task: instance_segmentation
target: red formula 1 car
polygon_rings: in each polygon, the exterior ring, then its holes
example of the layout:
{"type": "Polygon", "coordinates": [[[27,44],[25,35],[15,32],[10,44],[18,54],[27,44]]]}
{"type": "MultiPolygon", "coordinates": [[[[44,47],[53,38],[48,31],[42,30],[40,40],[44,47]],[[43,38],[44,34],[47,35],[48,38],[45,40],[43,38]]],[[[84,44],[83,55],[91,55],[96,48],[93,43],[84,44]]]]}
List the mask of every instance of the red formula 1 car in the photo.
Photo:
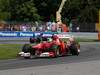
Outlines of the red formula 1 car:
{"type": "Polygon", "coordinates": [[[70,54],[75,55],[79,55],[79,51],[80,47],[78,43],[77,45],[73,40],[72,38],[68,40],[65,41],[67,42],[65,42],[57,36],[55,36],[51,37],[47,38],[49,37],[42,37],[41,36],[42,40],[41,42],[39,38],[37,38],[33,39],[31,44],[25,44],[22,49],[22,52],[19,53],[19,55],[25,58],[40,57],[56,57],[70,54]]]}

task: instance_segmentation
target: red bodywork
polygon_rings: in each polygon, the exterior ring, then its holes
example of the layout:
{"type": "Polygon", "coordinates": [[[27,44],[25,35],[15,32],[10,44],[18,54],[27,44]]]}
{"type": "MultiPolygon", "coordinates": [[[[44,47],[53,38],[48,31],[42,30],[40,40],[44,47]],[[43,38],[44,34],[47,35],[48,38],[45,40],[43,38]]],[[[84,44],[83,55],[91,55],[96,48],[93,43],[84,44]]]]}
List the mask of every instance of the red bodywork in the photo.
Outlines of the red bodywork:
{"type": "Polygon", "coordinates": [[[50,50],[48,51],[48,49],[51,49],[53,45],[57,45],[59,48],[59,53],[63,55],[67,52],[69,52],[65,50],[67,50],[64,42],[58,39],[50,42],[45,41],[34,46],[32,46],[33,49],[34,47],[36,51],[40,54],[44,52],[48,52],[49,52],[50,56],[50,57],[54,57],[55,55],[55,54],[54,50],[50,50]]]}

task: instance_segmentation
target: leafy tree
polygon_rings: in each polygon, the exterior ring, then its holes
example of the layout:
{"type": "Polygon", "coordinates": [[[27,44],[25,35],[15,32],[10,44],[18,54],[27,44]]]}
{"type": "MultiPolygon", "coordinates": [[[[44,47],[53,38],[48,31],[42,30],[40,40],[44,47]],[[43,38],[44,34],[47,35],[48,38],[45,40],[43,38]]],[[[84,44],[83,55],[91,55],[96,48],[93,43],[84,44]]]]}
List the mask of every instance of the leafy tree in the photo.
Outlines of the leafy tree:
{"type": "Polygon", "coordinates": [[[53,20],[51,19],[55,20],[55,18],[54,18],[56,14],[56,10],[57,11],[60,4],[61,0],[34,0],[36,8],[38,9],[38,12],[41,17],[41,20],[46,21],[53,20]]]}
{"type": "Polygon", "coordinates": [[[32,21],[39,20],[39,15],[37,14],[37,10],[34,5],[34,0],[11,0],[11,5],[10,3],[11,9],[10,7],[11,16],[11,20],[24,21],[32,21]]]}
{"type": "MultiPolygon", "coordinates": [[[[3,20],[9,20],[24,21],[34,21],[38,20],[47,21],[52,20],[52,21],[54,20],[55,21],[56,16],[56,12],[58,9],[60,5],[61,1],[62,0],[0,0],[0,19],[3,20]]],[[[79,20],[79,22],[96,22],[98,15],[97,17],[98,11],[100,8],[100,0],[67,0],[64,7],[63,6],[63,10],[61,14],[62,14],[62,18],[63,22],[64,20],[68,22],[69,22],[74,18],[75,18],[79,20]]]]}
{"type": "Polygon", "coordinates": [[[9,11],[9,6],[10,0],[0,0],[0,20],[5,20],[9,19],[11,15],[9,11]]]}
{"type": "Polygon", "coordinates": [[[78,19],[79,22],[89,22],[87,23],[94,22],[92,23],[96,22],[98,15],[97,17],[98,12],[97,14],[99,7],[100,9],[99,5],[100,7],[100,0],[68,0],[65,5],[63,9],[62,15],[65,20],[67,17],[67,21],[70,21],[74,18],[78,19]]]}
{"type": "Polygon", "coordinates": [[[40,17],[37,13],[37,10],[34,5],[34,0],[0,0],[0,19],[3,20],[9,20],[24,21],[34,21],[39,20],[39,16],[40,17]]]}
{"type": "Polygon", "coordinates": [[[65,21],[67,21],[68,24],[72,19],[77,17],[79,14],[80,12],[79,3],[80,5],[79,0],[67,0],[61,14],[62,14],[63,20],[65,19],[65,21]]]}

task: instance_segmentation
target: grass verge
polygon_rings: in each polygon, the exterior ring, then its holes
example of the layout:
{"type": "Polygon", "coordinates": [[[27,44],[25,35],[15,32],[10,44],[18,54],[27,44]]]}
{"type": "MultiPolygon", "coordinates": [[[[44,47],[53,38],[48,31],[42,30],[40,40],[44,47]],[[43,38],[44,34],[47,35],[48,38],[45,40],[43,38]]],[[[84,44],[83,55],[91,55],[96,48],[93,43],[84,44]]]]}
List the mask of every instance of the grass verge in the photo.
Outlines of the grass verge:
{"type": "Polygon", "coordinates": [[[16,58],[18,52],[21,50],[22,44],[0,44],[0,60],[8,59],[12,59],[16,58]]]}

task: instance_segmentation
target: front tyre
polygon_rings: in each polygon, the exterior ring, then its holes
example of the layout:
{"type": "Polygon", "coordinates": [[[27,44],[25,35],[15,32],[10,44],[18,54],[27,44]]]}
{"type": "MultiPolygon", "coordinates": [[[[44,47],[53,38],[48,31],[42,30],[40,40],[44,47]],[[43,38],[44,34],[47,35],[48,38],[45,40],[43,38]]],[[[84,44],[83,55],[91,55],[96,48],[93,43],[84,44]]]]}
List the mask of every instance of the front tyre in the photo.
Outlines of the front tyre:
{"type": "Polygon", "coordinates": [[[22,48],[22,52],[27,53],[25,54],[30,53],[30,55],[28,56],[22,56],[26,59],[28,59],[32,58],[32,57],[34,54],[34,49],[33,51],[30,44],[25,44],[22,48]]]}
{"type": "Polygon", "coordinates": [[[24,46],[22,48],[22,52],[26,53],[30,52],[31,45],[29,44],[24,44],[24,46]]]}

